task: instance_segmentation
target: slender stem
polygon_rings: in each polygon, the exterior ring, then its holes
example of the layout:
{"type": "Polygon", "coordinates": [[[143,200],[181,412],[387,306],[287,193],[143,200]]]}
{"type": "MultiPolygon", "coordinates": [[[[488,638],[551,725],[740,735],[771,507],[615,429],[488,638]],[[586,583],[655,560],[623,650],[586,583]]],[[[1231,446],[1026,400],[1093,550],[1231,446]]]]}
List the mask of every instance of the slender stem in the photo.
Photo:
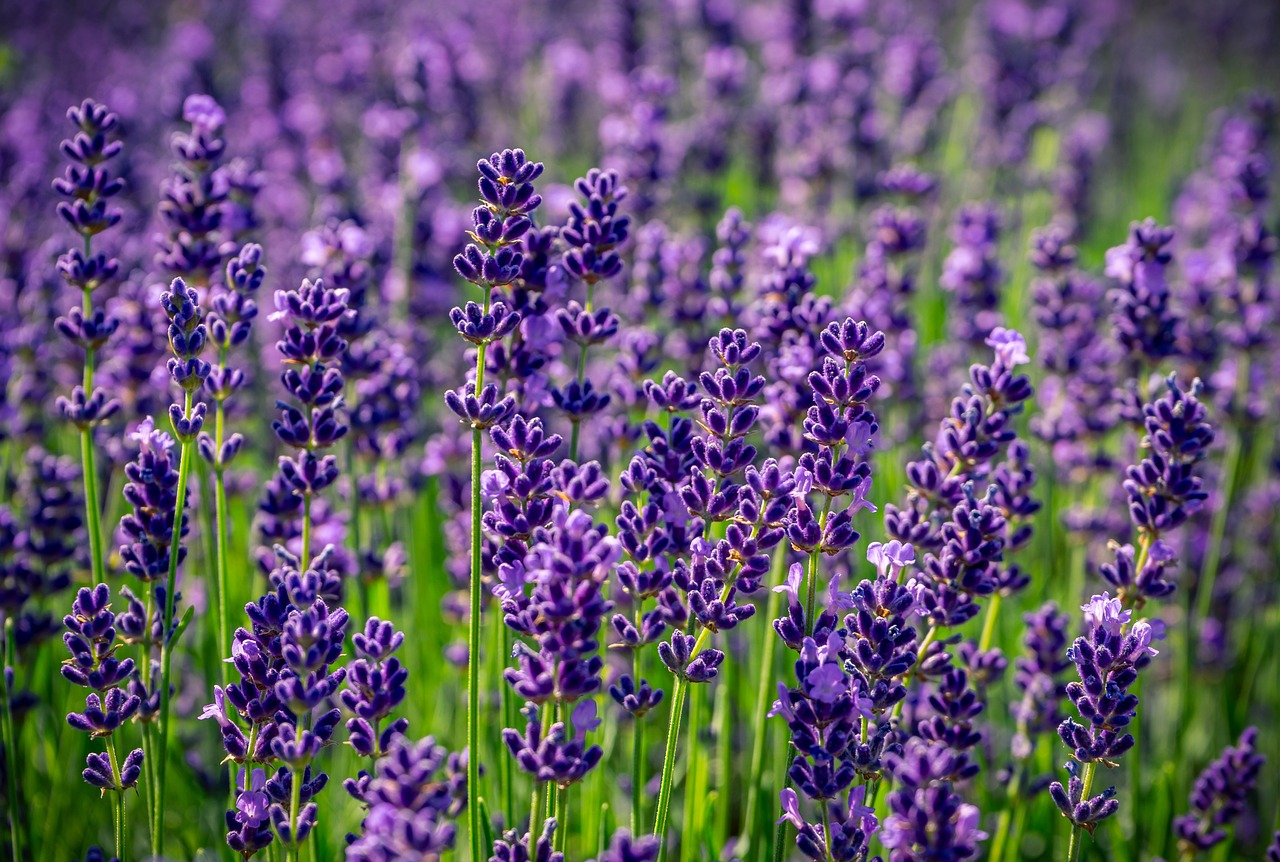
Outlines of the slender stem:
{"type": "Polygon", "coordinates": [[[645,722],[643,717],[636,717],[634,723],[632,754],[632,795],[631,830],[633,835],[639,835],[639,824],[643,817],[642,804],[645,780],[644,775],[644,738],[645,722]]]}
{"type": "MultiPolygon", "coordinates": [[[[573,417],[571,421],[571,432],[569,454],[570,460],[576,461],[578,457],[581,421],[578,417],[573,417]]],[[[577,379],[579,386],[585,383],[588,347],[584,342],[580,347],[578,362],[577,379]]],[[[588,314],[593,311],[594,291],[594,283],[588,281],[586,297],[585,310],[588,314]]]]}
{"type": "MultiPolygon", "coordinates": [[[[505,828],[515,828],[517,824],[514,765],[511,758],[500,755],[505,765],[503,793],[504,807],[503,813],[510,825],[505,828]]],[[[514,695],[510,687],[502,684],[501,669],[498,674],[499,683],[502,693],[503,727],[516,727],[518,716],[514,695]]],[[[496,625],[501,634],[502,651],[501,659],[511,655],[513,643],[513,632],[504,624],[499,621],[496,625]]]]}
{"type": "Polygon", "coordinates": [[[1000,812],[995,833],[990,846],[989,862],[1000,862],[1003,858],[1008,841],[1013,813],[1016,808],[1020,807],[1021,801],[1019,793],[1019,787],[1022,774],[1022,768],[1019,764],[1009,791],[1009,797],[1005,806],[1000,812]]]}
{"type": "Polygon", "coordinates": [[[789,822],[785,819],[781,819],[775,828],[773,846],[773,852],[772,856],[773,862],[782,862],[785,856],[789,822]]]}
{"type": "Polygon", "coordinates": [[[312,508],[312,495],[308,490],[304,495],[303,515],[301,529],[300,568],[303,572],[307,570],[311,561],[311,550],[313,525],[312,508]]]}
{"type": "MultiPolygon", "coordinates": [[[[760,796],[762,789],[765,751],[767,738],[765,717],[769,707],[774,689],[774,669],[777,638],[770,633],[766,635],[763,654],[760,661],[755,708],[753,712],[754,729],[752,753],[743,826],[744,840],[749,843],[754,837],[760,796]]],[[[786,544],[780,544],[775,548],[769,582],[770,587],[778,583],[786,563],[786,544]]],[[[767,608],[767,620],[777,619],[781,612],[781,592],[770,592],[767,608]]]]}
{"type": "MultiPolygon", "coordinates": [[[[468,821],[473,861],[483,858],[483,846],[480,808],[474,803],[479,787],[479,710],[482,579],[482,511],[481,482],[483,437],[479,427],[472,430],[471,473],[471,536],[470,609],[468,635],[468,701],[467,724],[468,756],[468,821]]],[[[478,396],[483,388],[487,344],[477,346],[475,390],[478,396]]],[[[485,287],[484,309],[487,313],[490,303],[490,291],[485,287]]]]}
{"type": "Polygon", "coordinates": [[[105,582],[105,567],[102,546],[102,537],[101,514],[98,498],[96,458],[91,428],[85,428],[80,432],[83,481],[90,547],[91,567],[95,584],[105,582]]]}
{"type": "Polygon", "coordinates": [[[996,627],[996,622],[1001,608],[1002,596],[1000,592],[996,592],[991,596],[991,600],[986,610],[983,629],[981,635],[979,646],[980,652],[985,652],[990,649],[991,644],[996,627]]]}
{"type": "Polygon", "coordinates": [[[827,862],[831,862],[832,857],[830,847],[831,836],[829,807],[824,800],[821,804],[824,845],[824,854],[827,862]]]}
{"type": "MultiPolygon", "coordinates": [[[[1068,848],[1067,862],[1078,862],[1083,842],[1083,828],[1073,824],[1072,826],[1068,848]]],[[[1090,796],[1096,767],[1096,763],[1091,761],[1084,764],[1082,779],[1083,789],[1081,798],[1087,800],[1090,796]]]]}
{"type": "MultiPolygon", "coordinates": [[[[644,716],[635,716],[634,720],[631,782],[632,786],[632,793],[630,819],[630,828],[633,835],[640,835],[639,824],[643,818],[642,804],[645,781],[644,756],[644,716]]],[[[640,684],[643,665],[641,648],[638,646],[632,649],[632,676],[637,688],[640,684]]],[[[634,600],[633,623],[637,631],[642,631],[644,598],[637,595],[634,600]]]]}
{"type": "MultiPolygon", "coordinates": [[[[479,654],[481,634],[481,497],[480,490],[482,433],[478,428],[473,430],[471,469],[471,541],[472,563],[471,567],[468,672],[468,787],[473,800],[479,785],[479,654]]],[[[481,851],[480,834],[481,825],[478,806],[471,804],[468,808],[468,818],[474,859],[479,859],[481,851]]]]}
{"type": "MultiPolygon", "coordinates": [[[[98,497],[96,460],[91,428],[83,428],[81,432],[81,448],[83,480],[90,548],[91,568],[95,584],[105,582],[105,560],[102,547],[102,536],[101,513],[98,497]]],[[[87,398],[93,394],[96,359],[95,350],[91,347],[85,350],[82,385],[87,398]]],[[[93,310],[91,288],[85,287],[82,296],[82,311],[86,319],[91,318],[93,310]]],[[[84,257],[87,261],[91,255],[91,236],[84,236],[84,257]]]]}
{"type": "Polygon", "coordinates": [[[1237,483],[1237,476],[1244,447],[1242,433],[1235,428],[1229,437],[1222,470],[1223,485],[1221,503],[1216,510],[1212,519],[1210,540],[1201,573],[1195,615],[1188,613],[1187,621],[1188,633],[1192,633],[1195,622],[1205,620],[1210,612],[1216,578],[1220,567],[1221,555],[1227,520],[1232,511],[1232,503],[1237,483]]]}
{"type": "Polygon", "coordinates": [[[22,858],[19,838],[20,808],[19,792],[16,780],[17,766],[17,745],[14,726],[9,681],[9,668],[16,668],[14,625],[13,617],[9,616],[5,621],[4,658],[0,672],[0,683],[3,699],[3,725],[7,788],[7,802],[13,862],[18,862],[22,858]]]}
{"type": "Polygon", "coordinates": [[[300,846],[297,833],[301,793],[302,772],[295,766],[292,774],[290,808],[290,858],[296,862],[299,857],[299,850],[300,846]]]}
{"type": "MultiPolygon", "coordinates": [[[[190,472],[192,447],[185,439],[181,444],[178,482],[166,585],[164,616],[162,623],[159,735],[156,767],[155,814],[152,824],[152,842],[155,855],[163,855],[164,831],[164,813],[166,801],[167,745],[169,735],[170,685],[173,644],[172,640],[177,573],[188,482],[190,472]]],[[[191,393],[187,391],[184,402],[184,416],[190,416],[193,398],[191,393]]]]}
{"type": "Polygon", "coordinates": [[[570,786],[556,787],[556,812],[557,828],[554,841],[555,849],[561,853],[565,851],[567,844],[569,800],[570,786]]]}
{"type": "Polygon", "coordinates": [[[531,798],[529,827],[528,832],[530,836],[530,847],[535,846],[539,830],[538,826],[542,809],[542,804],[541,795],[543,786],[542,782],[535,781],[531,798]]]}
{"type": "Polygon", "coordinates": [[[570,454],[568,459],[576,461],[579,443],[581,421],[576,417],[571,417],[570,454]]]}
{"type": "Polygon", "coordinates": [[[684,678],[677,677],[674,688],[667,739],[663,770],[655,820],[654,834],[660,842],[658,862],[665,862],[667,851],[667,826],[674,773],[675,759],[683,710],[688,684],[684,678]]]}
{"type": "MultiPolygon", "coordinates": [[[[228,579],[228,566],[229,524],[226,485],[223,467],[219,463],[214,470],[216,535],[215,554],[215,564],[218,598],[218,655],[220,659],[228,658],[230,654],[228,579]]],[[[224,410],[222,401],[217,401],[215,408],[215,453],[220,452],[224,441],[224,410]]],[[[223,685],[227,683],[227,662],[219,661],[223,685]]]]}
{"type": "Polygon", "coordinates": [[[704,723],[703,714],[707,697],[706,686],[687,692],[691,744],[686,747],[685,756],[686,761],[680,848],[680,857],[685,860],[694,860],[701,839],[700,816],[706,805],[702,776],[705,763],[702,744],[697,736],[704,723]]]}
{"type": "MultiPolygon", "coordinates": [[[[143,793],[146,806],[148,825],[148,836],[155,836],[153,824],[155,817],[156,765],[155,726],[152,720],[142,722],[144,756],[143,767],[145,779],[143,793]]],[[[145,689],[150,693],[156,684],[152,674],[152,662],[151,658],[154,644],[151,635],[154,616],[155,593],[153,584],[147,583],[145,587],[145,605],[146,635],[140,645],[138,665],[145,689]]],[[[153,845],[152,850],[154,855],[155,849],[153,845]]]]}
{"type": "MultiPolygon", "coordinates": [[[[127,843],[126,798],[123,788],[113,792],[112,804],[115,827],[116,857],[120,860],[126,859],[127,843]]],[[[106,749],[111,767],[114,781],[119,788],[121,780],[121,774],[114,735],[107,735],[106,740],[106,749]]]]}

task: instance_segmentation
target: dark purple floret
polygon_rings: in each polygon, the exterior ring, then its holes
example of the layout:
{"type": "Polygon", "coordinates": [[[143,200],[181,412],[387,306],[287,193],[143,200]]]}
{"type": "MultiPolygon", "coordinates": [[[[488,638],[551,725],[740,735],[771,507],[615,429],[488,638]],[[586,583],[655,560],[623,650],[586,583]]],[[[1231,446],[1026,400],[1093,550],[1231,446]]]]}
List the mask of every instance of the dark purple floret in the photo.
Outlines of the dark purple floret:
{"type": "Polygon", "coordinates": [[[1075,760],[1066,762],[1065,767],[1070,775],[1069,782],[1065,788],[1060,782],[1053,782],[1049,789],[1051,797],[1062,814],[1074,825],[1092,834],[1099,823],[1115,814],[1119,808],[1119,802],[1115,798],[1115,787],[1111,786],[1099,793],[1086,799],[1084,795],[1084,786],[1080,774],[1080,766],[1075,760]]]}
{"type": "Polygon", "coordinates": [[[1055,730],[1061,720],[1061,703],[1067,692],[1060,676],[1072,665],[1066,657],[1068,638],[1066,633],[1070,617],[1051,602],[1038,610],[1022,616],[1027,628],[1024,639],[1027,655],[1016,659],[1014,681],[1023,697],[1010,706],[1018,728],[1013,741],[1013,755],[1021,759],[1031,756],[1034,737],[1055,730]]]}
{"type": "Polygon", "coordinates": [[[190,95],[184,102],[183,117],[191,126],[191,131],[174,133],[169,144],[177,161],[172,175],[163,182],[158,210],[164,234],[157,238],[160,247],[155,262],[173,277],[185,278],[203,287],[216,277],[224,261],[235,248],[229,243],[224,221],[230,188],[226,174],[220,165],[226,146],[221,134],[226,118],[222,108],[208,95],[190,95]]]}
{"type": "Polygon", "coordinates": [[[438,860],[454,847],[456,831],[453,821],[467,804],[465,774],[458,770],[459,761],[428,736],[414,744],[399,738],[378,762],[375,774],[358,797],[368,806],[359,837],[351,836],[346,858],[355,862],[399,862],[403,860],[438,860]]]}
{"type": "Polygon", "coordinates": [[[1117,340],[1131,353],[1143,357],[1148,361],[1158,361],[1171,355],[1175,348],[1177,320],[1169,306],[1170,296],[1166,270],[1172,260],[1173,229],[1159,225],[1151,218],[1141,222],[1132,222],[1126,244],[1107,250],[1106,274],[1120,284],[1109,295],[1113,308],[1112,322],[1117,340]]]}
{"type": "Polygon", "coordinates": [[[404,642],[404,634],[395,630],[391,623],[372,617],[367,621],[364,633],[357,633],[352,639],[357,658],[347,665],[346,689],[340,694],[343,705],[355,715],[346,722],[352,748],[361,756],[378,758],[385,753],[391,741],[403,734],[408,724],[404,719],[393,722],[384,730],[380,725],[405,698],[408,672],[393,654],[404,642]]]}
{"type": "MultiPolygon", "coordinates": [[[[123,143],[111,139],[119,124],[118,117],[104,106],[87,99],[79,107],[72,107],[67,112],[67,118],[77,130],[73,137],[62,142],[61,151],[72,164],[68,165],[64,178],[54,181],[53,189],[68,200],[58,204],[58,214],[78,233],[87,238],[96,235],[118,223],[122,217],[122,212],[108,201],[125,189],[123,180],[112,176],[105,163],[122,153],[123,143]]],[[[101,255],[86,261],[76,252],[70,252],[64,259],[103,270],[115,262],[101,255]]]]}
{"type": "Polygon", "coordinates": [[[620,828],[611,838],[608,846],[593,862],[656,862],[660,849],[660,841],[653,835],[632,836],[630,832],[620,828]]]}
{"type": "Polygon", "coordinates": [[[1228,746],[1217,759],[1208,765],[1195,780],[1189,799],[1190,812],[1174,819],[1174,830],[1184,855],[1207,851],[1228,838],[1227,828],[1246,810],[1248,797],[1255,788],[1266,758],[1256,751],[1257,728],[1250,727],[1243,732],[1236,746],[1228,746]]]}
{"type": "MultiPolygon", "coordinates": [[[[121,519],[120,531],[126,542],[119,551],[126,571],[146,584],[163,581],[168,571],[177,502],[178,466],[173,450],[173,440],[168,434],[155,428],[149,416],[130,437],[140,444],[135,460],[124,466],[128,481],[122,494],[134,510],[121,519]]],[[[179,564],[186,558],[187,547],[180,545],[178,552],[179,564]]],[[[184,512],[180,540],[187,534],[188,520],[184,512]]]]}
{"type": "Polygon", "coordinates": [[[920,862],[933,859],[968,860],[977,856],[979,842],[988,837],[980,829],[980,813],[976,807],[963,802],[946,776],[955,774],[957,755],[942,745],[912,737],[901,754],[890,754],[887,758],[889,771],[902,786],[888,795],[889,813],[881,828],[881,841],[890,851],[889,862],[920,862]]]}
{"type": "Polygon", "coordinates": [[[513,830],[506,832],[502,839],[495,840],[489,862],[565,862],[565,857],[563,853],[552,849],[557,825],[555,818],[548,818],[544,823],[534,846],[530,847],[531,835],[527,832],[522,835],[513,830]]]}

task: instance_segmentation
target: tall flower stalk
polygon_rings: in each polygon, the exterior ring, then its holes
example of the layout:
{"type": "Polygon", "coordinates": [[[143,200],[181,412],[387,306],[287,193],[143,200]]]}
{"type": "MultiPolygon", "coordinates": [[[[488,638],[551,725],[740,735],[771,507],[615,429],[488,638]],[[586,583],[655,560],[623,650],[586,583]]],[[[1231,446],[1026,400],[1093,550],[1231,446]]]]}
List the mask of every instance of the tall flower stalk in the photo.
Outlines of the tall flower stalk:
{"type": "MultiPolygon", "coordinates": [[[[217,349],[217,362],[212,366],[206,385],[207,391],[214,403],[214,435],[202,433],[199,438],[199,453],[213,471],[215,502],[217,615],[218,655],[229,655],[230,635],[228,611],[228,552],[229,520],[226,481],[226,472],[243,446],[244,438],[238,433],[226,434],[225,424],[228,402],[245,383],[244,371],[228,366],[231,350],[248,340],[251,325],[258,312],[254,296],[266,276],[266,269],[261,265],[262,247],[247,243],[227,265],[224,288],[210,298],[211,311],[207,324],[210,336],[217,349]]],[[[227,669],[222,665],[222,683],[227,682],[227,669]]]]}
{"type": "Polygon", "coordinates": [[[579,346],[576,379],[552,394],[556,404],[570,417],[569,459],[578,460],[580,432],[583,422],[606,408],[611,400],[609,394],[596,392],[587,376],[588,347],[603,343],[618,332],[619,320],[608,308],[595,309],[596,285],[620,274],[624,267],[617,248],[628,238],[630,218],[618,214],[618,204],[626,198],[628,191],[620,182],[617,172],[594,168],[575,182],[575,188],[584,200],[570,204],[570,219],[560,232],[560,238],[568,247],[563,256],[564,270],[573,278],[586,284],[585,304],[573,300],[555,314],[566,338],[579,346]]]}
{"type": "Polygon", "coordinates": [[[1143,406],[1145,458],[1127,469],[1124,486],[1138,546],[1113,544],[1114,562],[1100,566],[1101,575],[1116,588],[1119,596],[1095,595],[1085,607],[1086,634],[1076,639],[1068,655],[1079,672],[1080,680],[1067,685],[1067,693],[1086,725],[1067,717],[1057,731],[1071,753],[1069,784],[1054,782],[1050,788],[1053,799],[1072,827],[1066,857],[1071,862],[1079,858],[1085,832],[1092,834],[1098,823],[1113,815],[1119,807],[1113,787],[1093,795],[1097,765],[1114,768],[1119,757],[1134,747],[1135,738],[1128,728],[1137,715],[1138,695],[1130,690],[1138,680],[1138,674],[1157,652],[1151,644],[1164,636],[1161,621],[1132,620],[1133,610],[1143,608],[1148,601],[1167,598],[1177,587],[1166,575],[1176,561],[1176,552],[1162,539],[1185,522],[1209,497],[1195,468],[1206,455],[1215,433],[1203,404],[1198,400],[1199,380],[1184,392],[1171,374],[1166,383],[1167,393],[1143,406]]]}
{"type": "Polygon", "coordinates": [[[502,397],[494,384],[485,384],[487,346],[513,329],[520,319],[501,301],[494,301],[494,293],[512,285],[519,276],[523,258],[519,242],[532,226],[531,215],[542,202],[532,182],[542,174],[543,164],[529,161],[521,149],[502,151],[478,162],[481,204],[472,211],[471,243],[453,261],[458,273],[481,291],[482,303],[468,302],[465,308],[454,308],[450,316],[461,336],[477,348],[474,380],[446,393],[446,406],[472,429],[470,477],[471,499],[470,545],[471,557],[468,645],[468,791],[472,796],[467,812],[473,860],[482,858],[483,840],[480,808],[475,798],[479,785],[479,711],[481,614],[483,583],[481,481],[484,431],[509,419],[515,405],[513,397],[502,397]]]}
{"type": "Polygon", "coordinates": [[[732,629],[755,613],[755,605],[737,603],[737,594],[750,595],[759,590],[770,567],[769,551],[784,537],[777,511],[769,504],[778,495],[785,497],[790,488],[778,488],[784,480],[775,461],[769,460],[758,471],[753,465],[757,448],[746,440],[760,414],[759,400],[766,379],[751,372],[750,364],[762,354],[760,344],[749,340],[746,331],[725,329],[709,340],[708,347],[718,367],[700,375],[703,436],[692,439],[693,464],[688,483],[680,489],[680,499],[696,526],[691,529],[690,557],[678,560],[673,572],[674,583],[684,592],[689,614],[688,623],[658,645],[659,658],[675,678],[654,832],[661,844],[659,859],[665,859],[667,829],[684,706],[691,685],[707,683],[717,675],[725,653],[705,645],[712,634],[732,629]],[[706,535],[714,524],[719,535],[706,535]]]}
{"type": "MultiPolygon", "coordinates": [[[[163,598],[160,643],[158,753],[153,757],[152,846],[156,855],[162,855],[165,836],[164,812],[166,805],[171,672],[174,647],[177,569],[185,553],[181,542],[186,516],[187,493],[192,463],[207,412],[207,404],[196,399],[213,369],[201,356],[209,338],[198,288],[207,286],[223,260],[222,207],[228,193],[217,167],[226,146],[220,135],[226,114],[210,96],[193,95],[184,100],[183,117],[192,128],[173,134],[169,145],[176,159],[174,173],[162,184],[159,217],[166,230],[156,257],[157,266],[176,277],[160,301],[169,319],[168,340],[173,357],[166,363],[171,379],[183,393],[183,403],[170,405],[170,419],[179,449],[178,476],[168,570],[163,598]]],[[[145,689],[155,688],[148,663],[142,669],[145,689]]]]}
{"type": "Polygon", "coordinates": [[[207,404],[193,400],[210,374],[211,366],[201,358],[208,336],[197,294],[180,279],[174,279],[170,291],[162,294],[161,303],[169,319],[168,340],[172,355],[167,364],[170,377],[183,393],[183,403],[170,405],[169,417],[180,454],[163,602],[161,629],[158,749],[155,770],[155,796],[153,802],[152,843],[156,855],[162,854],[165,834],[164,821],[171,699],[170,685],[173,653],[176,643],[175,611],[178,567],[185,555],[181,540],[186,520],[186,500],[193,453],[207,413],[207,404]]]}
{"type": "Polygon", "coordinates": [[[57,205],[57,213],[83,240],[83,249],[70,249],[58,259],[57,267],[65,282],[81,291],[82,303],[55,322],[60,333],[84,352],[82,384],[74,388],[70,398],[59,398],[58,406],[64,417],[79,429],[91,569],[95,584],[105,581],[105,563],[94,430],[118,411],[120,404],[94,385],[98,353],[118,327],[118,321],[93,305],[93,292],[114,280],[119,271],[119,262],[103,252],[93,253],[93,238],[119,222],[123,212],[110,201],[124,189],[124,180],[112,175],[107,163],[121,153],[124,144],[112,138],[119,124],[117,117],[104,106],[87,99],[80,106],[69,109],[66,115],[77,131],[61,143],[61,150],[69,161],[64,177],[53,182],[54,191],[66,199],[57,205]]]}
{"type": "Polygon", "coordinates": [[[63,638],[71,657],[63,661],[62,676],[70,682],[88,689],[83,711],[69,713],[66,718],[70,726],[104,742],[105,751],[88,755],[83,777],[88,784],[111,796],[115,830],[116,855],[124,859],[128,848],[126,808],[126,791],[135,786],[141,776],[144,754],[141,749],[132,750],[122,762],[118,755],[115,735],[139,710],[140,698],[123,687],[134,669],[133,658],[118,658],[116,615],[110,610],[111,594],[107,584],[99,584],[91,588],[81,588],[64,623],[67,630],[63,638]]]}

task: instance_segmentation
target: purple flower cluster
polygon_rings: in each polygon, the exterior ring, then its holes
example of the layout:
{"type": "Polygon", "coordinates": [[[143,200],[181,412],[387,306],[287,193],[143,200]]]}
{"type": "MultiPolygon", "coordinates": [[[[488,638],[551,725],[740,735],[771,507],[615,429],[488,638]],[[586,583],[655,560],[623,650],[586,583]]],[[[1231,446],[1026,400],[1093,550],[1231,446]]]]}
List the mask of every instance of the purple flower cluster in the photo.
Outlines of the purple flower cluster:
{"type": "Polygon", "coordinates": [[[249,781],[241,781],[235,810],[227,813],[228,845],[248,859],[273,841],[272,828],[285,847],[300,847],[316,824],[317,808],[312,798],[327,785],[328,775],[312,769],[314,759],[330,739],[340,719],[340,710],[326,707],[347,676],[347,668],[330,669],[342,652],[348,614],[340,608],[331,608],[321,593],[325,578],[315,570],[300,572],[283,563],[280,568],[281,584],[245,608],[251,627],[237,629],[233,638],[231,664],[240,680],[214,688],[214,699],[199,717],[217,721],[228,760],[242,765],[249,781]],[[268,778],[254,764],[275,765],[275,774],[268,778]]]}
{"type": "Polygon", "coordinates": [[[901,753],[889,755],[889,769],[901,786],[888,795],[889,815],[882,826],[881,841],[890,851],[889,862],[922,862],[926,860],[967,860],[977,857],[978,843],[988,837],[980,828],[980,816],[977,807],[963,802],[954,789],[953,780],[964,757],[950,750],[945,744],[912,738],[901,753]]]}
{"type": "Polygon", "coordinates": [[[1077,250],[1063,227],[1052,225],[1032,233],[1030,259],[1038,274],[1032,285],[1036,318],[1041,334],[1037,360],[1050,373],[1038,388],[1039,412],[1029,423],[1034,434],[1051,445],[1060,474],[1073,479],[1094,469],[1103,437],[1119,420],[1112,395],[1117,382],[1118,347],[1099,330],[1104,309],[1102,285],[1077,267],[1077,250]]]}
{"type": "MultiPolygon", "coordinates": [[[[504,602],[506,624],[537,647],[519,643],[515,651],[519,666],[505,670],[505,678],[519,696],[533,704],[566,710],[600,689],[603,662],[599,654],[597,632],[613,604],[603,595],[607,577],[619,554],[618,544],[585,511],[560,509],[542,540],[532,547],[521,565],[533,591],[511,590],[504,602]]],[[[588,699],[572,709],[573,731],[563,722],[555,722],[545,734],[539,728],[536,706],[527,711],[530,721],[524,734],[508,727],[502,737],[519,766],[540,781],[554,781],[562,787],[577,781],[598,763],[603,751],[597,746],[585,746],[585,734],[597,726],[594,701],[588,699]]]]}
{"type": "Polygon", "coordinates": [[[1196,467],[1205,458],[1215,432],[1207,420],[1207,409],[1197,398],[1200,388],[1198,379],[1186,392],[1179,387],[1174,376],[1168,377],[1165,394],[1143,406],[1145,458],[1126,469],[1124,485],[1131,521],[1137,532],[1138,550],[1128,544],[1115,547],[1114,563],[1101,565],[1099,572],[1115,588],[1127,606],[1141,607],[1147,600],[1167,597],[1176,587],[1165,575],[1176,561],[1176,551],[1161,538],[1187,521],[1203,504],[1208,496],[1196,467]]]}
{"type": "MultiPolygon", "coordinates": [[[[124,181],[112,173],[110,163],[123,151],[123,143],[113,139],[119,127],[118,117],[102,105],[90,100],[68,110],[67,117],[77,132],[61,143],[61,151],[68,161],[64,176],[53,183],[54,191],[67,200],[59,202],[56,213],[83,239],[83,249],[71,249],[58,258],[57,269],[64,280],[82,294],[83,303],[55,321],[56,330],[85,354],[84,384],[74,387],[70,398],[60,397],[56,405],[66,420],[85,433],[110,419],[119,409],[121,403],[93,384],[96,357],[116,331],[120,322],[101,308],[93,308],[92,295],[118,278],[121,263],[104,252],[92,252],[92,239],[120,222],[123,212],[111,201],[125,189],[124,181]]],[[[98,536],[92,536],[96,556],[98,536]]]]}
{"type": "Polygon", "coordinates": [[[1026,655],[1015,660],[1014,684],[1021,693],[1021,699],[1011,704],[1011,712],[1017,723],[1017,732],[1013,741],[1013,755],[1021,760],[1031,756],[1035,738],[1056,729],[1062,720],[1061,703],[1067,691],[1060,677],[1072,664],[1066,657],[1068,615],[1051,602],[1035,611],[1024,615],[1026,655]]]}
{"type": "MultiPolygon", "coordinates": [[[[246,385],[247,379],[244,371],[227,365],[230,351],[247,343],[258,309],[254,297],[266,277],[267,271],[262,262],[263,251],[260,245],[249,243],[227,262],[222,289],[209,298],[210,309],[206,322],[210,340],[217,350],[218,360],[211,368],[205,383],[207,393],[214,400],[216,412],[223,412],[231,398],[246,385]]],[[[222,474],[229,468],[244,445],[244,436],[236,432],[225,439],[216,439],[205,433],[199,437],[199,450],[202,457],[217,473],[222,474]]]]}
{"type": "MultiPolygon", "coordinates": [[[[281,540],[294,537],[285,525],[301,514],[301,526],[297,555],[306,570],[313,556],[313,501],[339,477],[336,455],[323,454],[339,442],[349,430],[343,409],[344,380],[340,366],[347,342],[338,332],[342,320],[348,315],[347,290],[328,288],[322,280],[304,280],[297,290],[276,290],[274,320],[289,320],[276,346],[286,367],[280,379],[293,401],[277,401],[280,416],[271,424],[279,441],[296,450],[296,454],[279,458],[278,475],[274,485],[269,485],[259,508],[284,524],[275,537],[281,540]]],[[[284,579],[277,573],[272,574],[273,585],[284,579]]]]}
{"type": "Polygon", "coordinates": [[[999,266],[997,253],[1001,228],[1000,216],[994,204],[988,203],[965,204],[957,214],[951,232],[954,247],[946,259],[939,283],[942,288],[954,294],[956,309],[949,319],[952,336],[979,349],[985,340],[1000,323],[999,306],[999,290],[1003,276],[999,266]]]}
{"type": "Polygon", "coordinates": [[[379,761],[375,775],[364,784],[359,796],[368,806],[359,837],[351,836],[345,859],[351,862],[408,862],[412,860],[437,861],[454,847],[456,832],[453,822],[466,804],[466,790],[464,768],[459,759],[429,737],[412,744],[400,736],[379,761]]]}
{"type": "Polygon", "coordinates": [[[1189,798],[1190,812],[1174,819],[1174,829],[1184,856],[1210,850],[1228,838],[1227,827],[1246,810],[1247,798],[1255,788],[1266,758],[1256,750],[1257,728],[1250,727],[1243,732],[1236,746],[1228,746],[1217,759],[1208,765],[1196,779],[1189,798]]]}
{"type": "Polygon", "coordinates": [[[1090,793],[1094,765],[1115,766],[1114,760],[1133,747],[1134,738],[1127,728],[1137,713],[1138,697],[1129,690],[1157,651],[1151,644],[1163,637],[1163,625],[1157,621],[1131,621],[1132,611],[1123,608],[1121,600],[1106,593],[1095,595],[1085,607],[1086,634],[1076,639],[1068,653],[1081,679],[1067,684],[1066,693],[1087,725],[1068,717],[1060,724],[1057,732],[1074,757],[1067,767],[1072,777],[1068,787],[1054,781],[1049,790],[1056,805],[1073,825],[1092,833],[1097,824],[1119,810],[1113,787],[1093,797],[1090,793]],[[1077,764],[1086,764],[1083,777],[1077,764]]]}
{"type": "Polygon", "coordinates": [[[61,667],[62,676],[71,683],[88,689],[83,710],[66,714],[68,725],[95,738],[106,739],[106,752],[89,753],[82,776],[87,783],[105,792],[121,793],[136,786],[141,776],[144,757],[142,749],[134,749],[122,760],[118,759],[114,734],[137,714],[141,703],[140,698],[126,690],[125,685],[135,666],[133,658],[119,658],[116,625],[117,615],[110,610],[111,594],[106,583],[92,588],[81,588],[72,606],[72,612],[64,618],[65,632],[63,639],[70,656],[61,667]]]}
{"type": "Polygon", "coordinates": [[[174,133],[170,141],[171,150],[177,161],[174,174],[163,183],[158,211],[165,233],[158,238],[157,266],[175,278],[183,278],[195,285],[206,286],[217,276],[231,248],[223,225],[224,213],[230,190],[228,179],[220,165],[226,146],[221,134],[227,115],[213,98],[207,95],[190,95],[183,103],[183,119],[191,125],[190,131],[174,133]]]}

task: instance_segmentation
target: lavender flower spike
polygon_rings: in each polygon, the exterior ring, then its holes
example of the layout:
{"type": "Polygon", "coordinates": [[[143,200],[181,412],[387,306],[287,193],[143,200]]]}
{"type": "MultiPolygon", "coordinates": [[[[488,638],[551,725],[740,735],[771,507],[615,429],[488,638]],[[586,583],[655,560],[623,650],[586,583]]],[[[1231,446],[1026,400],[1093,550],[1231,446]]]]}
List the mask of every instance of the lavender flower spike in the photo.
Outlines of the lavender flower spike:
{"type": "Polygon", "coordinates": [[[1227,747],[1218,759],[1209,764],[1196,779],[1190,797],[1190,812],[1174,819],[1174,829],[1184,859],[1211,849],[1228,838],[1227,827],[1244,812],[1249,794],[1254,790],[1266,758],[1256,751],[1257,728],[1251,727],[1243,732],[1237,745],[1227,747]]]}

